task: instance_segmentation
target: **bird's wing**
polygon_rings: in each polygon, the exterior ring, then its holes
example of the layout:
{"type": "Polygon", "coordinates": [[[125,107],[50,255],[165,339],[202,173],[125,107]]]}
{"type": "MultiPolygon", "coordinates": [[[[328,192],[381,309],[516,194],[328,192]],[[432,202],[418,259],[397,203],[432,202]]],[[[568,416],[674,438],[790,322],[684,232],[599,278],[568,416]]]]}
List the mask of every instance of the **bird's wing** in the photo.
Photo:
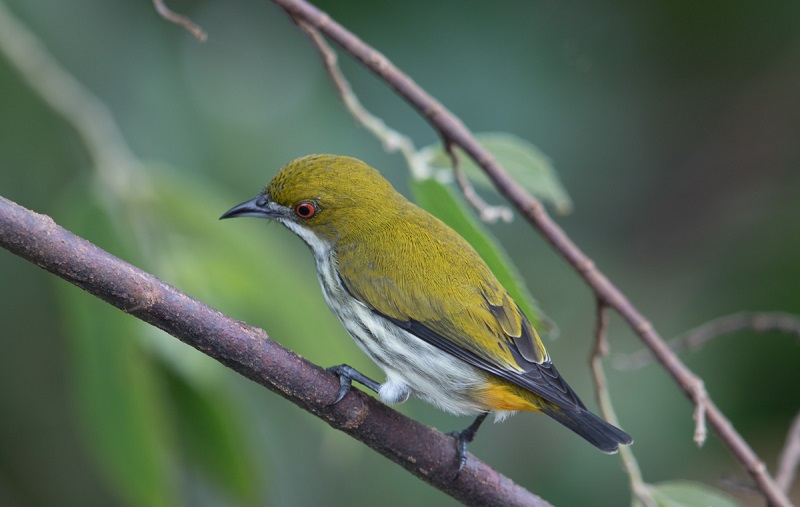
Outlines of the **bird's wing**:
{"type": "Polygon", "coordinates": [[[578,407],[582,409],[586,408],[582,402],[561,376],[549,359],[539,363],[529,363],[529,369],[521,372],[512,370],[499,365],[472,351],[458,346],[448,339],[419,323],[412,321],[400,321],[389,318],[394,323],[427,342],[484,371],[490,373],[532,392],[560,407],[569,408],[578,407]]]}
{"type": "Polygon", "coordinates": [[[366,276],[358,276],[346,269],[340,271],[341,281],[348,292],[374,312],[428,343],[464,361],[473,366],[532,392],[561,407],[585,407],[552,364],[540,338],[518,306],[479,259],[477,269],[473,259],[457,270],[451,270],[448,279],[436,279],[437,275],[425,270],[408,270],[399,276],[388,276],[384,273],[373,272],[366,276]]]}

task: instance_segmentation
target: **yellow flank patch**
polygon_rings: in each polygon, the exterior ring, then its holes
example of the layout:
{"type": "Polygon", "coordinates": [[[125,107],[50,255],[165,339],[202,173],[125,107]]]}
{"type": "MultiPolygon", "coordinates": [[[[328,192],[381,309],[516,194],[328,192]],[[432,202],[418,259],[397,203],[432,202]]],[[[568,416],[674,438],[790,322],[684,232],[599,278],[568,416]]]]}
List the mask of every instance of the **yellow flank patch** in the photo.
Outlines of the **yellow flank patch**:
{"type": "Polygon", "coordinates": [[[478,396],[481,404],[487,409],[494,410],[517,411],[540,411],[536,402],[533,398],[540,398],[534,394],[508,383],[493,383],[498,381],[492,378],[482,387],[478,396]]]}

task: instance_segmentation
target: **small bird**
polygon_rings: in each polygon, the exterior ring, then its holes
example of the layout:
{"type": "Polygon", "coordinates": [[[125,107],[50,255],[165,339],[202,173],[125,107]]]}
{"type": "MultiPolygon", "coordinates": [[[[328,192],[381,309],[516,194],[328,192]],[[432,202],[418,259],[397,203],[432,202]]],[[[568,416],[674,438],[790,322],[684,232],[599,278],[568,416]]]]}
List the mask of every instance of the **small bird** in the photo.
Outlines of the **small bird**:
{"type": "Polygon", "coordinates": [[[377,171],[358,159],[334,155],[311,155],[289,162],[258,196],[227,211],[220,219],[250,216],[278,221],[300,237],[311,248],[326,303],[365,353],[385,372],[386,380],[380,384],[345,364],[328,368],[340,377],[340,389],[334,404],[341,401],[354,380],[375,391],[386,404],[403,403],[412,394],[449,413],[478,416],[468,428],[451,433],[456,441],[458,474],[467,461],[467,446],[491,410],[497,422],[518,411],[544,412],[606,453],[616,453],[620,444],[632,444],[631,436],[590,412],[557,371],[535,329],[477,253],[460,235],[435,217],[404,198],[377,171]]]}

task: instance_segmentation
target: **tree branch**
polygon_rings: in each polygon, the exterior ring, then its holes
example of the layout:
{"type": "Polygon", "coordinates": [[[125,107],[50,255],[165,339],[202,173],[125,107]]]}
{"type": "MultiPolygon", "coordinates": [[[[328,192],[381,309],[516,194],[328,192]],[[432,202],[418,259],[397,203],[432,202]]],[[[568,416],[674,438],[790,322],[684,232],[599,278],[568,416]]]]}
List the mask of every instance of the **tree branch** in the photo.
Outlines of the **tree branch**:
{"type": "Polygon", "coordinates": [[[271,0],[286,11],[292,18],[304,20],[329,38],[393,88],[423,116],[447,143],[458,145],[486,172],[497,188],[573,267],[590,287],[601,302],[618,313],[651,350],[657,359],[696,406],[696,415],[704,415],[716,433],[752,477],[769,502],[776,507],[790,507],[790,502],[769,474],[764,464],[710,398],[702,387],[702,383],[669,348],[647,319],[607,277],[595,267],[594,263],[564,232],[549,216],[541,202],[529,194],[513,180],[488,151],[484,149],[460,120],[385,57],[316,7],[303,0],[271,0]]]}
{"type": "Polygon", "coordinates": [[[512,221],[513,215],[510,209],[504,206],[493,206],[482,199],[468,179],[461,167],[457,152],[452,142],[445,142],[445,148],[450,158],[455,179],[465,199],[478,213],[482,221],[489,223],[493,223],[500,219],[507,223],[512,221]]]}
{"type": "MultiPolygon", "coordinates": [[[[749,330],[760,333],[772,331],[777,331],[788,334],[793,334],[800,339],[800,315],[781,312],[740,312],[716,318],[688,331],[666,343],[673,352],[678,353],[688,350],[697,350],[718,336],[744,330],[749,330]]],[[[653,355],[647,348],[628,355],[615,358],[616,365],[621,369],[637,369],[650,364],[653,360],[653,355]]]]}
{"type": "Polygon", "coordinates": [[[470,455],[466,466],[457,479],[453,479],[457,461],[454,442],[451,437],[406,417],[354,388],[339,404],[331,406],[340,385],[337,378],[270,339],[264,331],[228,317],[62,228],[47,216],[32,212],[0,196],[0,246],[102,299],[121,310],[163,330],[248,378],[275,392],[402,466],[414,475],[466,504],[479,505],[550,506],[548,502],[533,494],[470,455]]]}
{"type": "Polygon", "coordinates": [[[354,119],[374,136],[379,139],[387,152],[399,151],[404,157],[409,165],[414,166],[415,162],[416,150],[410,138],[387,126],[383,120],[369,112],[362,104],[354,92],[349,82],[341,71],[338,65],[338,56],[319,31],[302,19],[292,18],[295,23],[303,30],[317,49],[325,69],[333,83],[343,104],[354,119]]]}
{"type": "Polygon", "coordinates": [[[198,25],[193,22],[187,17],[174,12],[165,4],[164,0],[153,0],[154,7],[158,14],[162,16],[165,19],[182,27],[191,33],[198,41],[203,42],[207,39],[207,33],[198,25]]]}

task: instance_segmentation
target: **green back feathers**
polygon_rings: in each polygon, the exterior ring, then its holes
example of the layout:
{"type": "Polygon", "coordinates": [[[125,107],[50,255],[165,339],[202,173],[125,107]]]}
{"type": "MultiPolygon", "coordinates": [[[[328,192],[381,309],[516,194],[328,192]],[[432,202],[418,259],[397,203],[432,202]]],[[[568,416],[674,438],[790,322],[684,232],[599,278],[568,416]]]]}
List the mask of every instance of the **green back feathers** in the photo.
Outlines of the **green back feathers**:
{"type": "Polygon", "coordinates": [[[464,239],[442,222],[404,198],[375,170],[357,159],[328,155],[313,155],[291,162],[274,178],[265,191],[274,202],[292,208],[299,202],[312,201],[319,207],[313,219],[297,222],[311,230],[321,239],[329,243],[337,260],[340,277],[352,295],[370,308],[394,320],[421,324],[456,345],[473,353],[498,367],[519,371],[521,366],[515,355],[538,364],[548,359],[540,339],[526,318],[477,253],[464,239]]]}

